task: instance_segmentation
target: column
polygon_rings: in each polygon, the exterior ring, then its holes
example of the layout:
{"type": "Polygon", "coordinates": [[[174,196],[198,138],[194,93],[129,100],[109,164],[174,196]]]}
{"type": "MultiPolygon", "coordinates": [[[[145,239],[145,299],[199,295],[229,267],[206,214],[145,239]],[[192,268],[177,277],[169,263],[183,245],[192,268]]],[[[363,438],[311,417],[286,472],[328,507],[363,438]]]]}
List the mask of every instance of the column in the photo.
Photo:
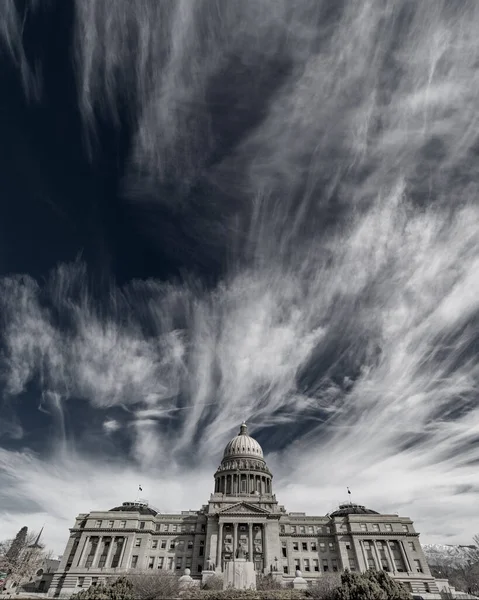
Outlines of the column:
{"type": "Polygon", "coordinates": [[[359,545],[361,550],[362,556],[364,563],[366,569],[370,568],[369,567],[367,559],[367,555],[364,547],[364,543],[363,540],[359,540],[359,545]]]}
{"type": "Polygon", "coordinates": [[[379,553],[377,549],[376,540],[372,540],[371,542],[374,549],[374,553],[376,558],[377,568],[379,570],[383,570],[382,567],[382,565],[379,553]]]}
{"type": "Polygon", "coordinates": [[[394,575],[397,571],[396,570],[396,568],[393,555],[389,544],[389,540],[387,540],[385,541],[387,548],[387,554],[389,557],[391,565],[392,572],[394,575]]]}
{"type": "Polygon", "coordinates": [[[263,561],[265,572],[268,572],[269,566],[269,560],[267,544],[267,527],[265,522],[263,525],[263,536],[262,534],[263,542],[263,561]]]}
{"type": "Polygon", "coordinates": [[[80,557],[78,561],[77,566],[84,566],[85,559],[87,554],[87,550],[90,542],[91,537],[90,535],[86,537],[82,551],[80,557]]]}
{"type": "Polygon", "coordinates": [[[402,541],[400,540],[398,541],[401,554],[404,562],[405,568],[407,572],[412,572],[411,564],[410,563],[405,549],[402,541]]]}
{"type": "Polygon", "coordinates": [[[218,568],[222,571],[222,549],[223,527],[223,522],[219,521],[218,531],[217,548],[216,567],[218,568]]]}
{"type": "Polygon", "coordinates": [[[249,561],[254,562],[253,559],[253,523],[249,521],[248,526],[248,543],[249,561]]]}
{"type": "Polygon", "coordinates": [[[233,544],[233,557],[237,556],[236,555],[236,551],[238,543],[238,523],[236,522],[234,523],[233,524],[234,529],[233,544]]]}
{"type": "Polygon", "coordinates": [[[99,536],[99,541],[97,545],[91,568],[97,568],[99,556],[100,556],[101,548],[104,542],[104,536],[99,536]]]}
{"type": "Polygon", "coordinates": [[[105,568],[110,568],[111,559],[115,542],[116,537],[115,536],[111,536],[111,540],[109,550],[107,555],[105,564],[105,568]]]}

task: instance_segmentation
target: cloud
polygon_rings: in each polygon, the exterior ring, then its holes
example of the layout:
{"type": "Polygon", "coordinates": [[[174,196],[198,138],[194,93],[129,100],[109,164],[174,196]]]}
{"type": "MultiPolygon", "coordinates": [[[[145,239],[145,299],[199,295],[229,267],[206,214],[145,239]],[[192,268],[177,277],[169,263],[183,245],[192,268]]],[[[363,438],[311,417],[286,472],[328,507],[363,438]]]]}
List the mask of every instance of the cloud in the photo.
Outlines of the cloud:
{"type": "MultiPolygon", "coordinates": [[[[268,451],[278,497],[289,508],[318,514],[332,509],[349,485],[357,499],[377,510],[398,511],[414,518],[426,541],[439,541],[443,535],[467,544],[476,504],[475,492],[455,493],[474,484],[479,426],[477,348],[479,229],[477,174],[477,3],[464,1],[456,8],[440,0],[431,5],[407,3],[247,2],[105,2],[76,2],[76,64],[82,116],[89,131],[98,133],[94,117],[101,112],[120,128],[126,119],[133,130],[129,170],[122,189],[143,229],[187,270],[210,259],[220,264],[214,284],[185,274],[180,282],[133,282],[120,289],[112,285],[107,300],[95,298],[82,265],[61,265],[44,285],[19,275],[3,279],[1,286],[4,352],[2,374],[9,403],[33,384],[59,420],[59,439],[74,437],[64,425],[70,404],[82,399],[100,413],[104,429],[128,436],[130,445],[123,468],[128,481],[152,481],[159,465],[170,475],[169,507],[180,507],[199,464],[204,466],[194,481],[207,499],[211,475],[222,448],[245,417],[268,451]],[[287,429],[283,446],[269,441],[287,429]],[[108,415],[122,407],[125,423],[108,415]]],[[[81,481],[68,481],[73,504],[46,503],[37,515],[61,513],[70,524],[74,511],[117,504],[124,488],[103,492],[101,486],[110,481],[108,466],[94,463],[64,447],[61,460],[4,451],[7,472],[41,473],[57,495],[63,476],[77,459],[83,477],[93,477],[96,495],[78,500],[81,481]]],[[[16,48],[19,42],[13,12],[9,14],[4,37],[16,48]]],[[[31,493],[24,475],[13,480],[12,492],[31,493]]],[[[165,488],[152,488],[160,499],[165,488]]]]}

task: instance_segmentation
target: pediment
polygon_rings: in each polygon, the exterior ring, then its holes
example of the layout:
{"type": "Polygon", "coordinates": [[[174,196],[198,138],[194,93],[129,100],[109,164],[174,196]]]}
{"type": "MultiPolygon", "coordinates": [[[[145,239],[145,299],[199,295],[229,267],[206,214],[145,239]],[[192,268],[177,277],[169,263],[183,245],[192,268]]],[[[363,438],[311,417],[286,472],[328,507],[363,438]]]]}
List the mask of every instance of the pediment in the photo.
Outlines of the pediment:
{"type": "Polygon", "coordinates": [[[270,511],[245,502],[241,502],[228,506],[218,511],[219,514],[245,514],[262,515],[266,515],[270,514],[270,511]]]}

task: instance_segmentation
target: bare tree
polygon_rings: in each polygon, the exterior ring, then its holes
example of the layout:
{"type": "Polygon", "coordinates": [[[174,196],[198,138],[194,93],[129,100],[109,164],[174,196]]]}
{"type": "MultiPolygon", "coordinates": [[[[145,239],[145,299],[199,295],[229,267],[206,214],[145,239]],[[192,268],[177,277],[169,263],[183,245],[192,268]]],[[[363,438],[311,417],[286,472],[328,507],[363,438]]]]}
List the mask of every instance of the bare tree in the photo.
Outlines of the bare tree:
{"type": "Polygon", "coordinates": [[[18,533],[15,539],[0,541],[0,570],[7,573],[7,580],[11,584],[18,586],[30,580],[46,558],[50,557],[52,553],[47,553],[43,544],[40,543],[38,535],[34,532],[28,533],[27,528],[23,527],[18,533]]]}

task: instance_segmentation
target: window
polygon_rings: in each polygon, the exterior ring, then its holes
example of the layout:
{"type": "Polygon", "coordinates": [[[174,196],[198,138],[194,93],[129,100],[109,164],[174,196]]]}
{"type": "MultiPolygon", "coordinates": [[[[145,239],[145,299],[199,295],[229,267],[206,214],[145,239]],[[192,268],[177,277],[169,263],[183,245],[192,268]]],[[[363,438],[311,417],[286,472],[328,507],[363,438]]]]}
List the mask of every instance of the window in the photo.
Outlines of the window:
{"type": "Polygon", "coordinates": [[[140,547],[141,545],[141,538],[137,538],[135,541],[135,547],[140,547]]]}
{"type": "Polygon", "coordinates": [[[381,540],[377,540],[376,543],[376,545],[379,550],[383,550],[383,542],[381,540]]]}
{"type": "Polygon", "coordinates": [[[346,546],[346,550],[351,550],[351,545],[350,543],[346,543],[345,548],[346,546]]]}
{"type": "Polygon", "coordinates": [[[101,527],[102,522],[101,520],[97,520],[95,524],[95,526],[99,528],[100,527],[101,527]]]}
{"type": "Polygon", "coordinates": [[[186,564],[185,568],[190,568],[191,570],[192,563],[192,559],[189,555],[187,558],[186,556],[186,564]]]}
{"type": "Polygon", "coordinates": [[[114,521],[111,521],[110,519],[108,526],[109,528],[113,528],[114,526],[114,521]]]}
{"type": "Polygon", "coordinates": [[[304,568],[305,572],[309,572],[311,571],[310,566],[310,560],[308,559],[304,559],[304,568]]]}
{"type": "Polygon", "coordinates": [[[182,532],[180,533],[185,533],[186,531],[186,527],[185,525],[181,525],[180,531],[182,532]]]}
{"type": "Polygon", "coordinates": [[[399,572],[403,572],[403,566],[401,560],[397,559],[394,559],[395,566],[397,571],[399,572]]]}
{"type": "Polygon", "coordinates": [[[335,572],[339,571],[338,570],[338,566],[337,561],[338,560],[334,559],[332,561],[332,570],[335,572]]]}
{"type": "Polygon", "coordinates": [[[204,549],[205,543],[202,539],[202,541],[200,541],[199,554],[199,556],[204,556],[204,549]]]}
{"type": "Polygon", "coordinates": [[[368,558],[367,563],[368,561],[368,568],[371,569],[376,569],[376,567],[375,562],[373,558],[368,558]]]}
{"type": "Polygon", "coordinates": [[[415,559],[414,562],[416,570],[418,573],[422,573],[423,571],[420,561],[420,560],[415,559]]]}
{"type": "Polygon", "coordinates": [[[166,549],[167,545],[167,540],[163,539],[162,541],[161,539],[160,548],[162,549],[166,549]]]}
{"type": "Polygon", "coordinates": [[[187,546],[188,550],[194,549],[193,548],[193,542],[194,541],[190,540],[187,542],[187,546]]]}
{"type": "Polygon", "coordinates": [[[349,565],[350,571],[356,571],[356,563],[354,559],[350,558],[349,561],[349,565]]]}
{"type": "Polygon", "coordinates": [[[191,532],[195,532],[195,525],[190,525],[189,531],[191,532]]]}
{"type": "Polygon", "coordinates": [[[77,582],[77,586],[79,587],[83,587],[85,579],[85,577],[81,576],[83,577],[78,577],[77,582]]]}
{"type": "Polygon", "coordinates": [[[178,557],[176,561],[176,568],[177,570],[181,570],[182,567],[183,557],[178,557]]]}
{"type": "Polygon", "coordinates": [[[361,523],[360,526],[360,530],[363,531],[367,531],[367,524],[365,523],[361,523]]]}
{"type": "Polygon", "coordinates": [[[391,548],[395,549],[396,547],[396,543],[394,541],[390,541],[389,544],[391,548]]]}
{"type": "Polygon", "coordinates": [[[370,542],[368,540],[364,540],[363,545],[364,543],[364,547],[366,550],[370,550],[370,542]]]}
{"type": "Polygon", "coordinates": [[[415,546],[413,542],[409,541],[408,544],[408,546],[411,551],[415,551],[415,546]]]}
{"type": "Polygon", "coordinates": [[[163,569],[164,563],[164,557],[159,557],[158,559],[157,568],[159,569],[163,569]]]}
{"type": "Polygon", "coordinates": [[[167,524],[162,524],[161,527],[161,531],[166,532],[168,531],[169,525],[167,524]]]}
{"type": "Polygon", "coordinates": [[[327,559],[323,559],[323,571],[326,572],[329,570],[329,564],[327,559]]]}
{"type": "Polygon", "coordinates": [[[321,552],[325,552],[326,550],[326,544],[324,542],[320,542],[319,544],[320,550],[321,552]]]}
{"type": "Polygon", "coordinates": [[[177,531],[177,526],[176,524],[172,524],[171,527],[171,531],[174,533],[178,532],[177,531]]]}
{"type": "Polygon", "coordinates": [[[185,544],[184,540],[179,540],[178,543],[178,551],[179,551],[183,552],[184,550],[184,542],[185,544]]]}
{"type": "Polygon", "coordinates": [[[308,551],[308,547],[307,542],[302,542],[302,550],[304,551],[308,551]]]}
{"type": "Polygon", "coordinates": [[[152,549],[157,549],[158,545],[158,540],[153,540],[152,543],[152,549]]]}
{"type": "Polygon", "coordinates": [[[201,528],[200,529],[202,533],[204,533],[206,529],[205,524],[201,524],[201,528]]]}
{"type": "Polygon", "coordinates": [[[143,521],[142,520],[139,524],[139,528],[142,529],[146,528],[145,527],[145,522],[143,521]]]}
{"type": "Polygon", "coordinates": [[[299,530],[301,534],[305,534],[305,526],[301,526],[300,525],[299,530]]]}
{"type": "Polygon", "coordinates": [[[322,527],[321,526],[317,526],[316,529],[316,534],[318,534],[318,536],[321,532],[322,531],[322,527]]]}
{"type": "Polygon", "coordinates": [[[375,531],[379,531],[379,524],[372,524],[372,530],[375,531]]]}
{"type": "Polygon", "coordinates": [[[330,551],[334,551],[334,544],[333,542],[329,542],[328,545],[330,551]]]}
{"type": "Polygon", "coordinates": [[[92,581],[91,585],[94,586],[96,586],[98,583],[98,577],[92,577],[92,581]]]}
{"type": "Polygon", "coordinates": [[[299,549],[299,543],[297,542],[293,542],[293,549],[294,551],[298,551],[299,549]]]}
{"type": "Polygon", "coordinates": [[[390,524],[385,524],[385,527],[386,531],[392,531],[392,525],[390,524]]]}
{"type": "Polygon", "coordinates": [[[402,531],[404,532],[408,532],[409,530],[407,525],[402,525],[402,531]]]}
{"type": "Polygon", "coordinates": [[[381,561],[382,569],[387,572],[389,572],[389,566],[387,560],[384,558],[382,558],[381,561]]]}
{"type": "Polygon", "coordinates": [[[174,559],[173,557],[169,557],[168,560],[168,570],[172,570],[173,569],[174,559]]]}
{"type": "Polygon", "coordinates": [[[296,526],[291,526],[291,532],[292,534],[296,534],[296,526]]]}
{"type": "Polygon", "coordinates": [[[331,532],[331,528],[328,526],[326,526],[325,529],[326,534],[330,534],[331,532]]]}
{"type": "Polygon", "coordinates": [[[161,525],[157,523],[156,525],[155,523],[155,530],[156,532],[160,531],[160,529],[161,525]]]}
{"type": "Polygon", "coordinates": [[[287,556],[287,546],[286,542],[282,542],[282,557],[286,558],[287,556]]]}
{"type": "Polygon", "coordinates": [[[135,568],[137,567],[138,559],[138,555],[133,555],[132,557],[131,564],[131,568],[135,568]]]}
{"type": "Polygon", "coordinates": [[[284,565],[283,568],[283,572],[284,574],[288,574],[288,566],[284,565]]]}
{"type": "Polygon", "coordinates": [[[313,569],[315,572],[319,572],[319,560],[317,559],[313,559],[313,569]]]}
{"type": "Polygon", "coordinates": [[[125,528],[126,524],[126,521],[120,521],[120,525],[119,523],[120,528],[125,528]]]}
{"type": "Polygon", "coordinates": [[[285,527],[284,525],[280,525],[280,533],[285,533],[285,527]]]}
{"type": "Polygon", "coordinates": [[[153,569],[154,565],[154,557],[150,556],[152,557],[149,557],[148,568],[149,569],[153,569]]]}
{"type": "Polygon", "coordinates": [[[171,540],[169,545],[169,549],[172,550],[176,549],[175,548],[175,544],[176,545],[174,540],[171,540]]]}
{"type": "Polygon", "coordinates": [[[314,534],[314,531],[313,526],[308,526],[308,533],[310,534],[314,534]]]}
{"type": "Polygon", "coordinates": [[[317,545],[316,541],[312,541],[314,542],[311,542],[311,551],[317,551],[317,545]]]}
{"type": "Polygon", "coordinates": [[[300,570],[300,560],[298,559],[294,559],[294,561],[295,571],[300,570]]]}

